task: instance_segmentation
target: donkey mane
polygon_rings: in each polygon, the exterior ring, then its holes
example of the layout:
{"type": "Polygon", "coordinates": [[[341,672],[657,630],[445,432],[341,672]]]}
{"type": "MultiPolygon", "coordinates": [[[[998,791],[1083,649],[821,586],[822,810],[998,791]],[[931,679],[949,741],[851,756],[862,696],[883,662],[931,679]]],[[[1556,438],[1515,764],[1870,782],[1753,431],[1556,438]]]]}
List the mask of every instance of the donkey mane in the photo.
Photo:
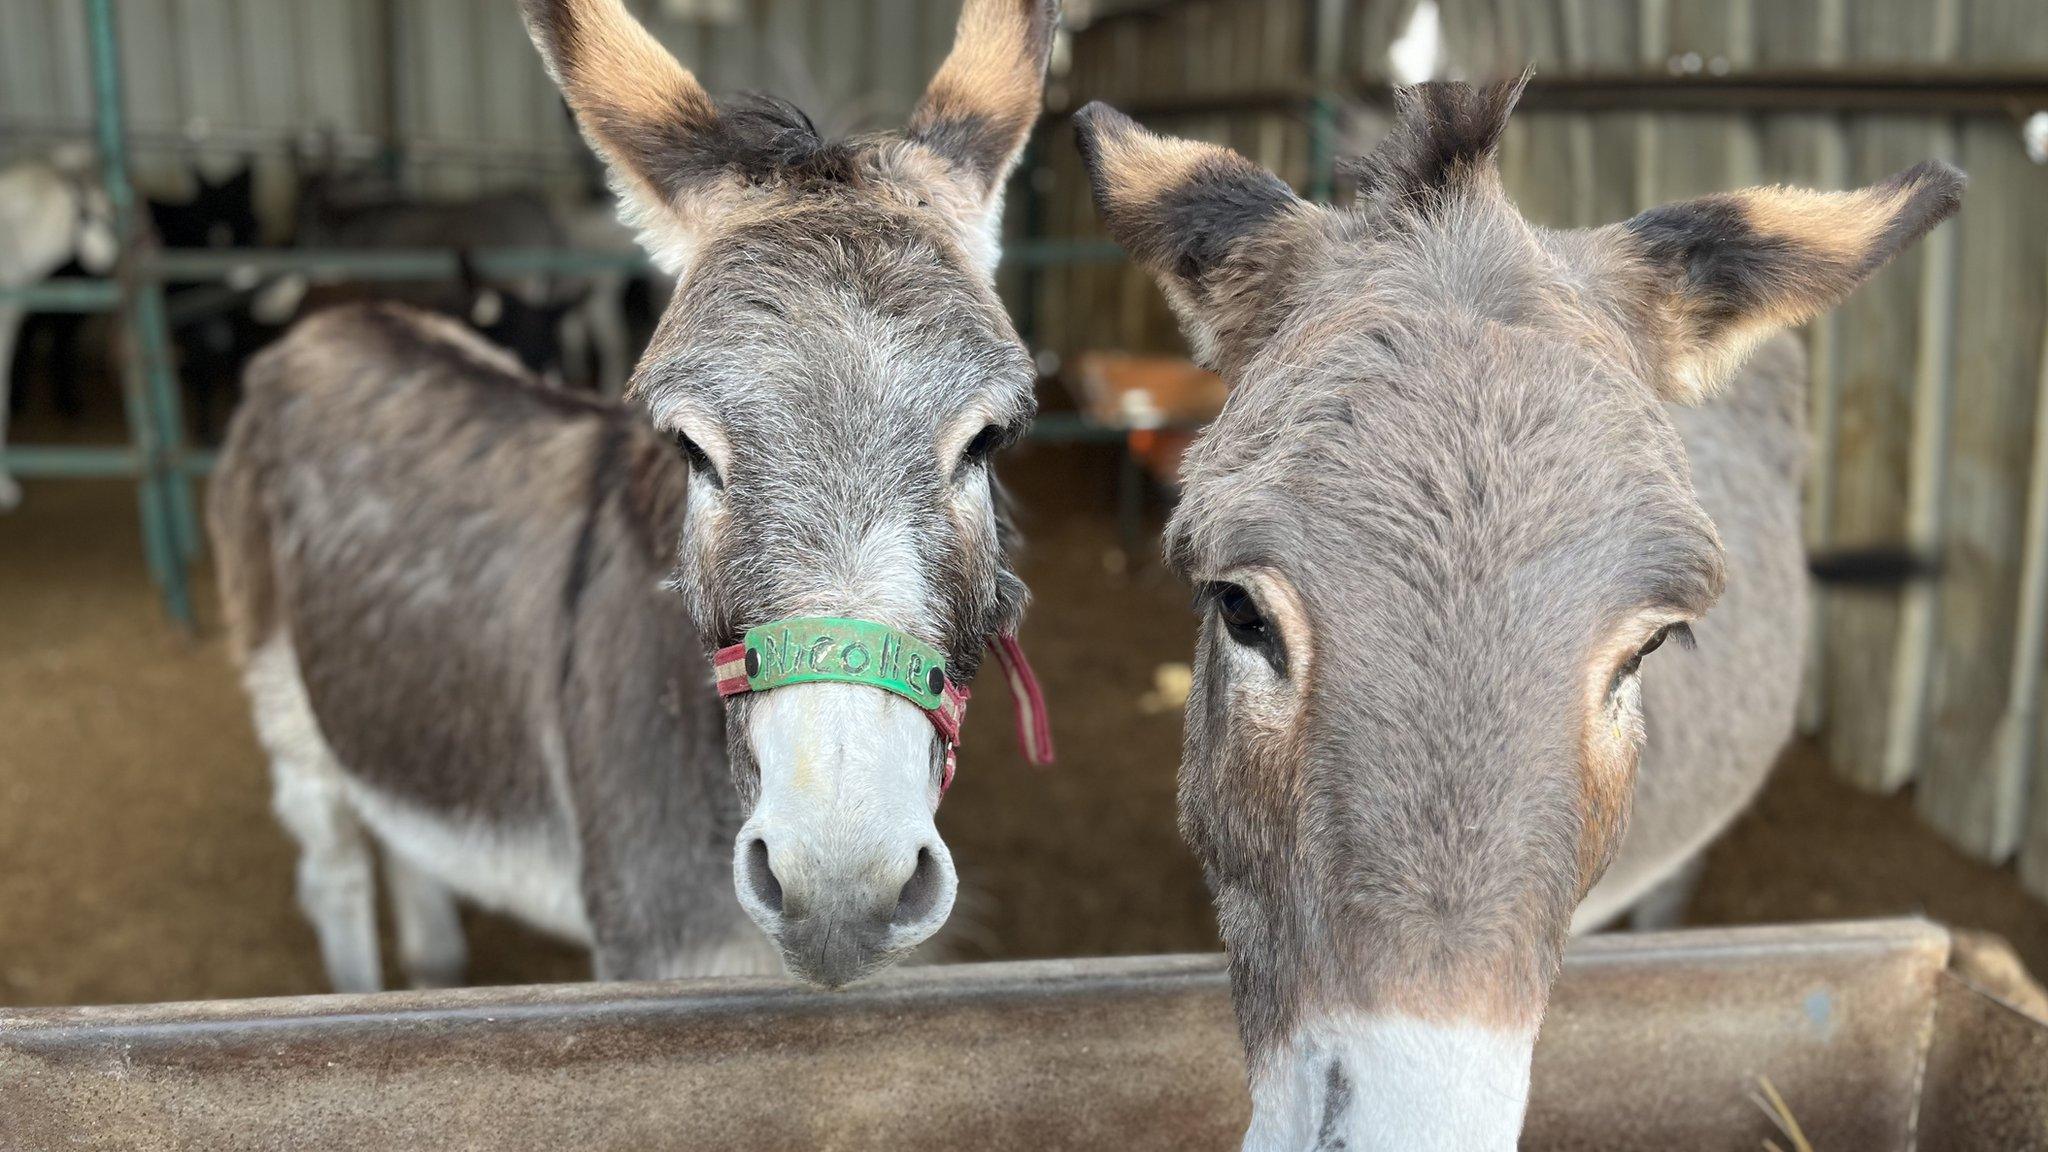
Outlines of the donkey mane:
{"type": "Polygon", "coordinates": [[[846,140],[826,140],[808,114],[787,99],[751,90],[718,101],[717,130],[696,134],[684,142],[674,158],[679,171],[704,175],[733,170],[756,183],[778,183],[802,187],[834,184],[859,185],[858,149],[846,140]]]}

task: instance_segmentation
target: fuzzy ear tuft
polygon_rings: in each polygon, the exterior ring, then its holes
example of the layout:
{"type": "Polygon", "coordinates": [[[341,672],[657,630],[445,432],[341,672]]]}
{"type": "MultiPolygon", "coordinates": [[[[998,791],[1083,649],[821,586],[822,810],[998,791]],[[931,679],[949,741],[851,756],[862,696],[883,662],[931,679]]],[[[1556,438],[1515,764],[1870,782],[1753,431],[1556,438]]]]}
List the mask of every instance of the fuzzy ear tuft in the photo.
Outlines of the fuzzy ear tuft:
{"type": "Polygon", "coordinates": [[[1698,401],[1725,381],[1757,343],[1776,331],[1802,323],[1835,306],[1897,254],[1958,210],[1966,179],[1960,171],[1942,162],[1923,162],[1881,183],[1850,192],[1822,192],[1784,187],[1756,188],[1671,204],[1646,211],[1621,225],[1628,254],[1649,275],[1647,322],[1664,376],[1661,392],[1672,401],[1698,401]]]}
{"type": "Polygon", "coordinates": [[[1358,180],[1361,198],[1396,201],[1450,191],[1466,181],[1494,171],[1499,144],[1510,115],[1532,73],[1527,70],[1515,79],[1479,86],[1462,82],[1436,81],[1395,89],[1396,123],[1386,139],[1369,155],[1345,163],[1342,168],[1358,180]]]}

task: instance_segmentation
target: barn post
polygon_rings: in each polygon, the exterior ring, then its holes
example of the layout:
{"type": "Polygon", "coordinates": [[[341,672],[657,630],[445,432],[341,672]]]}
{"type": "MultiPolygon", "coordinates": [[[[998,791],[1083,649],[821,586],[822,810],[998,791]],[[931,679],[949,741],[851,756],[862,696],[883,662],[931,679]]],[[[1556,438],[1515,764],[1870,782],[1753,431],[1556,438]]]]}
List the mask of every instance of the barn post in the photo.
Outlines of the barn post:
{"type": "MultiPolygon", "coordinates": [[[[1960,242],[1957,228],[1937,229],[1927,237],[1921,289],[1905,527],[1908,546],[1921,555],[1936,555],[1942,550],[1954,369],[1956,299],[1960,242]]],[[[1925,749],[1938,638],[1939,581],[1917,581],[1905,590],[1894,660],[1894,678],[1888,728],[1879,783],[1885,792],[1897,789],[1914,777],[1925,749]]],[[[1937,0],[1932,7],[1937,60],[1954,60],[1960,37],[1959,0],[1937,0]]],[[[1954,164],[1959,151],[1956,121],[1945,117],[1930,142],[1930,158],[1954,164]]]]}
{"type": "MultiPolygon", "coordinates": [[[[1824,550],[1832,539],[1838,487],[1837,460],[1839,454],[1842,369],[1839,317],[1830,309],[1809,324],[1810,404],[1812,459],[1807,488],[1807,544],[1810,551],[1824,550]]],[[[1811,593],[1799,730],[1808,737],[1817,734],[1826,722],[1825,692],[1827,591],[1817,586],[1811,593]]],[[[1838,112],[1827,113],[1816,139],[1816,179],[1822,188],[1839,191],[1849,185],[1848,143],[1843,118],[1838,112]]],[[[1818,0],[1816,68],[1841,68],[1847,59],[1848,23],[1847,0],[1818,0]]]]}
{"type": "Polygon", "coordinates": [[[187,631],[195,625],[185,565],[198,550],[198,533],[189,480],[183,469],[178,397],[171,361],[161,282],[149,261],[149,237],[128,171],[118,39],[112,0],[87,0],[86,12],[95,105],[95,125],[106,193],[113,211],[120,256],[117,272],[129,342],[123,393],[131,424],[138,429],[140,489],[146,553],[172,619],[187,631]]]}
{"type": "MultiPolygon", "coordinates": [[[[2044,645],[2048,645],[2048,331],[2044,331],[2036,402],[2034,438],[2022,558],[2022,574],[2015,641],[2007,703],[1994,737],[1991,774],[2021,794],[2001,797],[1998,813],[2010,812],[2016,826],[2024,817],[2025,789],[2033,774],[2039,744],[2044,645]]],[[[2043,891],[2044,862],[2039,844],[2048,840],[2048,832],[2037,831],[2026,846],[2021,872],[2037,895],[2043,891]]],[[[2048,829],[2048,807],[2038,789],[2033,801],[2037,810],[2033,822],[2037,829],[2048,829]]]]}
{"type": "MultiPolygon", "coordinates": [[[[1635,210],[1640,211],[1655,206],[1658,197],[1659,131],[1663,125],[1655,112],[1645,112],[1639,115],[1636,129],[1634,182],[1635,210]]],[[[1638,63],[1641,70],[1652,75],[1665,73],[1669,51],[1669,0],[1640,0],[1638,7],[1638,63]]]]}

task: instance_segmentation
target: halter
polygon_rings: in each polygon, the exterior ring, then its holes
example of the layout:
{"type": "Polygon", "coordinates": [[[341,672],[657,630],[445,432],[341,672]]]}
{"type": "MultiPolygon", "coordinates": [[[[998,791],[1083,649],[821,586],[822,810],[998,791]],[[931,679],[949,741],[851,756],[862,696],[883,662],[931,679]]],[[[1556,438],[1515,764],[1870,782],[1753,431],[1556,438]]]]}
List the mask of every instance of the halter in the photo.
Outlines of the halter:
{"type": "MultiPolygon", "coordinates": [[[[926,713],[946,749],[941,795],[949,788],[956,771],[959,734],[970,692],[949,677],[944,653],[908,634],[877,622],[831,617],[797,617],[749,628],[741,642],[716,651],[713,661],[718,693],[723,698],[809,682],[836,682],[867,685],[906,698],[926,713]]],[[[1016,637],[1005,632],[987,641],[1011,691],[1020,746],[1028,762],[1040,766],[1052,763],[1053,747],[1043,694],[1016,637]]]]}

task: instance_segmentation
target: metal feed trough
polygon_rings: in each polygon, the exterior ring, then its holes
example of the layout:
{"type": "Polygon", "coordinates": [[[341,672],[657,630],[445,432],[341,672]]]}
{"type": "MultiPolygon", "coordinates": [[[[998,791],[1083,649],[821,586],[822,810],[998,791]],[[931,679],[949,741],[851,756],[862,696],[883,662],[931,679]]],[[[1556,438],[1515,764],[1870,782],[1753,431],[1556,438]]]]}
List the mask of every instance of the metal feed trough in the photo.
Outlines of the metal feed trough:
{"type": "MultiPolygon", "coordinates": [[[[1220,956],[961,965],[905,970],[829,995],[766,980],[542,987],[0,1012],[0,1148],[13,1149],[725,1149],[1233,1149],[1249,1107],[1220,956]]],[[[1999,1151],[2048,1147],[2048,1030],[1948,972],[1949,934],[1923,921],[1883,922],[1592,938],[1574,947],[1538,1046],[1526,1149],[1758,1149],[1767,1136],[1790,1148],[1751,1097],[1768,1076],[1818,1152],[1999,1151]]]]}

